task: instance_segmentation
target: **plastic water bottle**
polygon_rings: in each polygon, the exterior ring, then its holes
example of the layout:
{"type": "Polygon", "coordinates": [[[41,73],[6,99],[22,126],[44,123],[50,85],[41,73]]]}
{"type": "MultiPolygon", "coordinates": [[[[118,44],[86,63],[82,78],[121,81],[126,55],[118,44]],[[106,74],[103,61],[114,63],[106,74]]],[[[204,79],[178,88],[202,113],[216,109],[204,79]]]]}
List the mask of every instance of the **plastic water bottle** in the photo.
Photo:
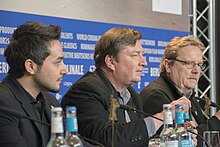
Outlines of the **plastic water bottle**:
{"type": "Polygon", "coordinates": [[[175,113],[176,129],[176,133],[178,137],[179,143],[179,147],[191,147],[190,141],[189,139],[189,135],[187,131],[184,127],[184,120],[183,109],[183,105],[181,104],[176,104],[175,107],[175,113]]]}

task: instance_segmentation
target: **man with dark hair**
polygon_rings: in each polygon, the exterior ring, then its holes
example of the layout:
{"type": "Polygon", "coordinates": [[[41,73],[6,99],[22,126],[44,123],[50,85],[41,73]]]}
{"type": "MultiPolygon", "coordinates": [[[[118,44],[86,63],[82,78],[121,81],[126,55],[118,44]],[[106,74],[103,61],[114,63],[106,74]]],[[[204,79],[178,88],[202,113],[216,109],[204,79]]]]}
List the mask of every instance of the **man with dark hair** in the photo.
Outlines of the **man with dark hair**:
{"type": "MultiPolygon", "coordinates": [[[[89,72],[87,73],[75,83],[71,87],[64,96],[61,103],[63,108],[69,105],[73,105],[77,107],[78,111],[79,130],[80,134],[87,137],[98,141],[108,147],[114,146],[119,147],[136,147],[147,146],[149,138],[154,135],[156,130],[164,123],[152,117],[143,117],[141,114],[115,108],[119,105],[113,101],[115,100],[109,98],[113,96],[117,102],[124,105],[128,105],[136,109],[142,110],[142,104],[138,94],[132,87],[133,84],[141,80],[141,77],[143,69],[147,64],[144,55],[143,57],[144,50],[141,45],[140,40],[142,38],[142,34],[138,31],[130,28],[113,28],[105,32],[98,42],[95,48],[94,58],[97,69],[93,72],[89,72]],[[111,122],[113,119],[109,119],[109,116],[116,118],[115,124],[111,122]],[[112,110],[116,109],[115,116],[112,110]]],[[[186,99],[182,99],[177,103],[183,103],[185,111],[189,109],[191,103],[186,99]]],[[[154,115],[159,118],[163,118],[163,113],[161,112],[154,115]]]]}
{"type": "MultiPolygon", "coordinates": [[[[198,82],[200,77],[201,72],[205,67],[202,53],[205,47],[201,41],[197,38],[193,36],[185,36],[183,37],[176,37],[169,42],[165,50],[165,52],[160,65],[160,76],[141,91],[140,95],[141,95],[143,102],[143,110],[148,113],[152,114],[156,114],[162,110],[162,105],[165,104],[170,103],[179,99],[183,98],[187,98],[191,101],[192,107],[191,106],[192,120],[194,121],[199,134],[203,136],[203,132],[207,129],[220,131],[220,110],[216,113],[217,114],[209,119],[206,119],[202,112],[199,102],[195,99],[195,94],[194,89],[198,82]]],[[[202,146],[202,139],[197,136],[198,142],[198,147],[202,146]]]]}
{"type": "MultiPolygon", "coordinates": [[[[12,109],[21,113],[28,117],[30,117],[40,121],[46,122],[50,124],[50,109],[56,106],[59,106],[58,102],[52,95],[46,92],[58,92],[60,89],[60,85],[63,77],[67,72],[65,64],[63,62],[64,57],[61,44],[59,41],[61,30],[60,26],[47,25],[37,22],[27,22],[16,29],[4,54],[6,60],[10,67],[8,74],[3,80],[0,86],[0,107],[6,107],[12,109]]],[[[25,119],[22,119],[8,114],[0,113],[0,146],[21,147],[41,147],[46,145],[50,138],[50,127],[40,123],[25,119]]]]}

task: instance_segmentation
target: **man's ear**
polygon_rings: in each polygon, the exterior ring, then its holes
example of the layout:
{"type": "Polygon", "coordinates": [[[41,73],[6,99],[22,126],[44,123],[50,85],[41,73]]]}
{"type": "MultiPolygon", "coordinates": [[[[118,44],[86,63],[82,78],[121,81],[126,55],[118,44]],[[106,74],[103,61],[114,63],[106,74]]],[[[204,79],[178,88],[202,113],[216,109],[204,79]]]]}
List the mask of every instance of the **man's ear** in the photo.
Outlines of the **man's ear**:
{"type": "Polygon", "coordinates": [[[30,74],[33,75],[37,69],[37,64],[36,66],[35,62],[30,59],[27,59],[24,64],[25,66],[26,71],[30,74]]]}
{"type": "Polygon", "coordinates": [[[112,56],[108,55],[105,57],[105,62],[106,66],[112,70],[115,70],[114,59],[112,56]]]}
{"type": "Polygon", "coordinates": [[[169,73],[171,72],[171,64],[169,60],[168,59],[164,59],[163,64],[166,72],[169,73]]]}

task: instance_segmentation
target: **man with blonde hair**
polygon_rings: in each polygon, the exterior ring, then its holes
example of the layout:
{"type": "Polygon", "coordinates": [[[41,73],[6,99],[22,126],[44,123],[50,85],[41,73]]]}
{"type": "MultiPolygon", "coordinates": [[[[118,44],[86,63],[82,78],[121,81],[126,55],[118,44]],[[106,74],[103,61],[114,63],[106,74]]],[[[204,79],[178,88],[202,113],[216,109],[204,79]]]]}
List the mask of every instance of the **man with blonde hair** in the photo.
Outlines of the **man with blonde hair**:
{"type": "MultiPolygon", "coordinates": [[[[162,105],[185,97],[190,100],[192,105],[191,109],[192,117],[197,127],[197,129],[200,135],[207,129],[220,131],[220,111],[217,112],[216,115],[206,120],[203,114],[199,102],[195,98],[195,94],[194,89],[198,82],[200,77],[201,72],[205,67],[203,59],[202,53],[205,48],[203,44],[198,38],[191,36],[186,36],[181,38],[180,37],[176,37],[169,42],[165,50],[165,52],[160,65],[160,74],[159,78],[158,78],[143,89],[140,94],[143,102],[143,110],[148,113],[155,114],[162,111],[162,105]]],[[[202,140],[198,137],[198,146],[202,146],[202,140]]]]}

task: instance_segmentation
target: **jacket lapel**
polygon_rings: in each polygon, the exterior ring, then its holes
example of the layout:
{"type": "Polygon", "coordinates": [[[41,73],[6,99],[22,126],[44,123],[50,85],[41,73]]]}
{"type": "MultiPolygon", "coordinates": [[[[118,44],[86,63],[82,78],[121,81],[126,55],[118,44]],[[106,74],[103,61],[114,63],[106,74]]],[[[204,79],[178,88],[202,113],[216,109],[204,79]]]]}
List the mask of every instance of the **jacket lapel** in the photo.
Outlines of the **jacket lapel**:
{"type": "MultiPolygon", "coordinates": [[[[3,84],[11,90],[15,97],[21,104],[22,109],[23,109],[27,116],[32,118],[35,119],[39,120],[39,117],[33,107],[29,100],[29,99],[23,88],[21,86],[13,77],[8,76],[3,80],[3,84]]],[[[37,122],[33,121],[33,123],[37,128],[37,129],[40,133],[42,138],[41,125],[41,124],[37,122]]],[[[30,121],[32,121],[31,119],[30,121]]]]}
{"type": "Polygon", "coordinates": [[[190,100],[192,104],[192,108],[191,109],[192,113],[198,124],[203,123],[205,122],[205,118],[204,118],[201,110],[202,110],[199,104],[194,97],[194,94],[190,99],[190,100]]]}

